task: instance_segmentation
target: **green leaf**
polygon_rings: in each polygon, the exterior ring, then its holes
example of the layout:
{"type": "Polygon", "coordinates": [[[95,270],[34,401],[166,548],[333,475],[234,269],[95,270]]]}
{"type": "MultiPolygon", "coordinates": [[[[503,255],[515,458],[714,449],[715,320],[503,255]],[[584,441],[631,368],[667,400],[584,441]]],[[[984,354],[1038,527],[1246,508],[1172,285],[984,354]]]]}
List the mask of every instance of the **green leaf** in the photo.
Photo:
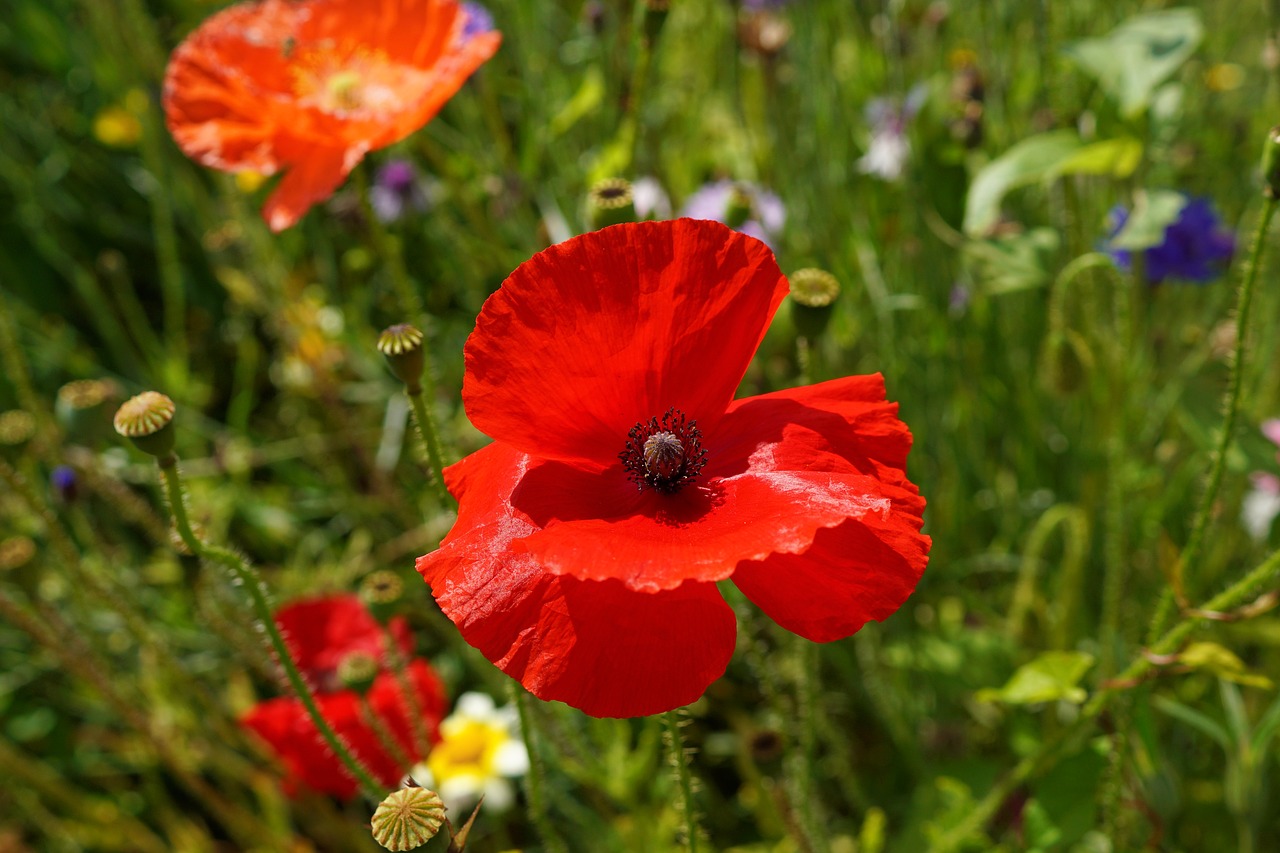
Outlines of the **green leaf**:
{"type": "Polygon", "coordinates": [[[1165,231],[1177,219],[1188,200],[1182,193],[1170,190],[1149,191],[1136,193],[1134,208],[1121,231],[1109,243],[1116,249],[1143,250],[1163,243],[1165,231]]]}
{"type": "Polygon", "coordinates": [[[979,701],[1012,704],[1034,704],[1062,700],[1078,704],[1084,701],[1087,695],[1084,689],[1078,686],[1079,681],[1094,663],[1093,656],[1082,652],[1060,651],[1050,651],[1042,654],[1018,669],[1004,686],[998,689],[987,688],[977,692],[976,697],[979,701]]]}
{"type": "Polygon", "coordinates": [[[1117,139],[1103,140],[1083,146],[1054,167],[1047,177],[1051,179],[1066,175],[1091,175],[1106,176],[1123,179],[1132,175],[1140,163],[1143,151],[1142,143],[1133,137],[1122,137],[1117,139]]]}
{"type": "Polygon", "coordinates": [[[1057,231],[1049,228],[1036,228],[1024,233],[1007,235],[993,240],[976,240],[966,243],[963,251],[974,263],[984,292],[993,295],[1041,287],[1048,283],[1050,264],[1060,245],[1060,237],[1057,231]]]}
{"type": "Polygon", "coordinates": [[[548,139],[554,139],[566,132],[582,119],[597,109],[603,100],[605,89],[603,74],[598,67],[592,66],[587,71],[577,91],[557,112],[548,123],[548,139]]]}
{"type": "Polygon", "coordinates": [[[988,231],[998,220],[1001,201],[1010,190],[1042,180],[1059,164],[1067,160],[1081,147],[1077,134],[1069,130],[1059,130],[1031,137],[1017,144],[982,168],[974,177],[967,196],[963,230],[970,235],[979,235],[988,231]]]}
{"type": "Polygon", "coordinates": [[[1103,37],[1083,40],[1066,46],[1065,51],[1084,71],[1094,77],[1106,93],[1117,100],[1124,117],[1134,118],[1148,108],[1156,88],[1171,75],[1193,54],[1203,37],[1203,28],[1197,11],[1185,8],[1168,10],[1137,16],[1123,23],[1103,37]]]}
{"type": "Polygon", "coordinates": [[[1166,697],[1158,696],[1153,699],[1154,706],[1162,712],[1196,729],[1209,737],[1217,743],[1225,750],[1231,750],[1231,742],[1230,737],[1225,728],[1215,721],[1202,713],[1166,697]]]}
{"type": "Polygon", "coordinates": [[[1205,641],[1192,643],[1178,656],[1179,663],[1193,669],[1203,671],[1236,684],[1269,689],[1274,686],[1270,679],[1260,674],[1248,672],[1244,663],[1234,652],[1219,644],[1205,641]]]}

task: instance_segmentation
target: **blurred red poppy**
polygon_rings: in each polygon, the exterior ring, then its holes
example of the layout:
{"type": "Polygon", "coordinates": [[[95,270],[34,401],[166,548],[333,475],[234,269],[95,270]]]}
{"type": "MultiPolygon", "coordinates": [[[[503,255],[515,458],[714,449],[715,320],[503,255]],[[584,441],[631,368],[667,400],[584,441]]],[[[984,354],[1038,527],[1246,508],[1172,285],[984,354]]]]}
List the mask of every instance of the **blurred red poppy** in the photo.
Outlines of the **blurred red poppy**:
{"type": "Polygon", "coordinates": [[[734,648],[736,619],[714,584],[729,578],[782,627],[816,641],[837,640],[893,613],[910,596],[926,565],[930,539],[920,533],[925,502],[904,472],[912,436],[886,399],[880,375],[850,377],[734,401],[733,396],[788,286],[767,246],[712,221],[679,220],[618,225],[555,245],[519,267],[486,303],[465,349],[464,403],[471,422],[496,440],[446,471],[448,486],[460,503],[458,520],[438,551],[418,559],[418,568],[465,639],[540,698],[561,700],[597,716],[644,716],[692,702],[724,671],[734,648]]]}
{"type": "MultiPolygon", "coordinates": [[[[411,728],[409,707],[392,672],[380,673],[366,695],[369,710],[377,719],[377,729],[362,707],[360,695],[349,689],[315,696],[322,715],[355,755],[383,785],[393,789],[412,766],[425,758],[411,728]]],[[[356,794],[359,787],[333,752],[326,746],[298,698],[284,696],[259,703],[243,718],[241,723],[264,739],[286,767],[285,790],[294,796],[302,787],[348,800],[356,794]]],[[[446,711],[445,695],[438,677],[424,660],[411,661],[408,672],[415,690],[415,699],[432,742],[438,740],[438,726],[446,711]]]]}
{"type": "Polygon", "coordinates": [[[412,650],[411,636],[403,618],[392,618],[385,630],[356,595],[345,594],[295,601],[277,611],[274,619],[284,635],[294,661],[315,690],[323,693],[342,689],[337,670],[344,659],[355,653],[365,654],[377,661],[383,661],[388,633],[394,636],[403,654],[408,655],[412,650]]]}
{"type": "Polygon", "coordinates": [[[368,152],[390,145],[423,126],[499,46],[499,32],[478,29],[474,16],[453,0],[265,0],[234,5],[210,17],[172,53],[163,85],[167,125],[184,153],[205,165],[225,171],[287,172],[268,199],[262,215],[276,232],[292,226],[314,204],[327,198],[368,152]]]}

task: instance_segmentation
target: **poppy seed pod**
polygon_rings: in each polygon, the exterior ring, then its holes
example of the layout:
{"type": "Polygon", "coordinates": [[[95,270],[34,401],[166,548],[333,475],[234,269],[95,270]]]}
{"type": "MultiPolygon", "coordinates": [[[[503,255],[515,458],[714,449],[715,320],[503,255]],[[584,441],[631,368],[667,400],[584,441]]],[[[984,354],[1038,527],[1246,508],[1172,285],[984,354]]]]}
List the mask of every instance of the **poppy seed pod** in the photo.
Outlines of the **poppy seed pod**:
{"type": "Polygon", "coordinates": [[[114,418],[114,427],[117,433],[129,439],[139,450],[159,458],[162,464],[171,457],[174,445],[174,432],[171,426],[176,410],[174,402],[166,395],[152,391],[146,391],[125,402],[117,411],[114,418]]]}
{"type": "Polygon", "coordinates": [[[372,834],[376,841],[388,851],[405,851],[414,849],[426,843],[438,833],[445,820],[445,805],[437,793],[422,787],[406,787],[393,792],[385,798],[375,811],[371,819],[372,834]]]}
{"type": "Polygon", "coordinates": [[[830,320],[833,305],[840,292],[840,283],[831,273],[815,268],[805,268],[794,272],[789,276],[791,311],[793,322],[798,332],[806,337],[816,337],[824,331],[830,320]]]}
{"type": "Polygon", "coordinates": [[[591,187],[587,197],[587,219],[591,230],[635,220],[637,216],[634,201],[631,182],[620,178],[610,178],[599,181],[591,187]]]}
{"type": "Polygon", "coordinates": [[[425,354],[422,349],[424,338],[423,333],[412,325],[403,323],[390,326],[382,332],[377,343],[377,348],[385,357],[394,375],[404,383],[410,394],[421,393],[421,381],[425,363],[425,354]]]}

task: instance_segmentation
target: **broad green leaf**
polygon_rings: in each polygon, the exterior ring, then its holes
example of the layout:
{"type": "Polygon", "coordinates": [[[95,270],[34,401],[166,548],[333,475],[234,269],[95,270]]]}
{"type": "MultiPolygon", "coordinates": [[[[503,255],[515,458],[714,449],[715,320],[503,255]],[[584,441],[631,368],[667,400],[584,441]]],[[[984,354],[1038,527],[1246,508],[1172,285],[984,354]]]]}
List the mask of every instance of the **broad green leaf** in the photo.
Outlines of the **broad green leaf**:
{"type": "Polygon", "coordinates": [[[1001,201],[1010,190],[1042,180],[1060,163],[1066,160],[1081,147],[1077,134],[1069,130],[1059,130],[1031,137],[1017,144],[982,168],[974,177],[967,196],[963,230],[969,235],[980,235],[988,231],[998,220],[1001,201]]]}
{"type": "Polygon", "coordinates": [[[1140,114],[1150,105],[1152,96],[1159,84],[1169,77],[1193,54],[1203,37],[1203,30],[1198,11],[1182,8],[1141,15],[1124,22],[1105,36],[1079,41],[1067,46],[1064,50],[1081,68],[1095,78],[1106,93],[1118,101],[1122,114],[1131,118],[1140,114]]]}
{"type": "Polygon", "coordinates": [[[1055,230],[1048,228],[1036,228],[1024,233],[1008,235],[992,240],[974,240],[965,244],[964,253],[974,261],[983,291],[992,295],[1012,292],[1045,286],[1048,282],[1050,264],[1060,245],[1060,236],[1055,230]]]}
{"type": "Polygon", "coordinates": [[[1055,166],[1047,177],[1056,178],[1065,175],[1094,175],[1126,178],[1133,174],[1142,159],[1143,147],[1140,141],[1131,137],[1123,137],[1116,139],[1104,140],[1085,145],[1055,166]]]}
{"type": "Polygon", "coordinates": [[[1170,189],[1136,193],[1134,208],[1121,231],[1109,242],[1115,249],[1143,250],[1161,244],[1167,227],[1176,221],[1187,201],[1186,196],[1170,189]]]}
{"type": "Polygon", "coordinates": [[[1063,651],[1048,651],[1020,667],[1003,687],[996,689],[989,688],[977,691],[976,698],[980,701],[1013,704],[1034,704],[1062,700],[1078,704],[1085,700],[1087,693],[1077,684],[1095,661],[1093,656],[1083,652],[1063,651]]]}
{"type": "Polygon", "coordinates": [[[1243,662],[1234,652],[1219,644],[1205,641],[1192,643],[1178,655],[1178,662],[1190,668],[1206,672],[1233,683],[1267,689],[1273,686],[1271,680],[1263,675],[1249,672],[1243,662]]]}

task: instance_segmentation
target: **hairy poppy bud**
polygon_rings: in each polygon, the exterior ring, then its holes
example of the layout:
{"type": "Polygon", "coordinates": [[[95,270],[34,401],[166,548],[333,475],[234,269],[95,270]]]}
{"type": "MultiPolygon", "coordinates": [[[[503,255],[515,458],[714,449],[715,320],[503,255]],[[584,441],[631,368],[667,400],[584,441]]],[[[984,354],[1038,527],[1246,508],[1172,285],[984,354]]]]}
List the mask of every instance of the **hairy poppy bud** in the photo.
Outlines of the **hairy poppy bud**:
{"type": "Polygon", "coordinates": [[[406,851],[419,847],[435,836],[443,824],[445,816],[445,806],[437,793],[421,787],[406,787],[389,794],[376,809],[371,820],[372,834],[376,841],[386,849],[392,851],[406,851]]]}
{"type": "Polygon", "coordinates": [[[174,402],[166,395],[148,390],[128,400],[117,411],[114,418],[114,426],[117,433],[127,438],[139,449],[146,453],[159,458],[162,464],[173,457],[174,433],[171,426],[176,410],[174,402]]]}
{"type": "Polygon", "coordinates": [[[1042,363],[1042,374],[1043,380],[1050,390],[1065,396],[1072,394],[1080,388],[1093,364],[1093,357],[1086,341],[1078,334],[1069,330],[1051,333],[1046,343],[1042,363]]]}
{"type": "Polygon", "coordinates": [[[421,393],[421,380],[425,363],[425,355],[422,349],[424,338],[423,333],[415,327],[409,324],[402,323],[389,327],[381,333],[377,343],[378,350],[385,356],[392,371],[406,386],[410,394],[421,393]]]}
{"type": "Polygon", "coordinates": [[[343,686],[363,696],[371,688],[379,670],[378,660],[372,655],[363,651],[355,651],[342,658],[337,667],[337,676],[343,686]]]}

